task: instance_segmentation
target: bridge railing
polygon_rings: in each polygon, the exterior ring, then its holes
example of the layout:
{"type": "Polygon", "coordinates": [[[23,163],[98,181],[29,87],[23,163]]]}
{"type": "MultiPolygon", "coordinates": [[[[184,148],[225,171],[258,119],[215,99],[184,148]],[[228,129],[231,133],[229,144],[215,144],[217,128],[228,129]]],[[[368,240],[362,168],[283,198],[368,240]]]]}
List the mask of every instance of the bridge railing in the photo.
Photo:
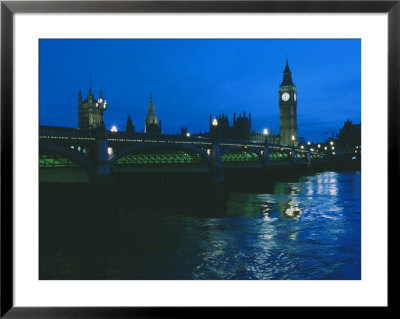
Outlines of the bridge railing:
{"type": "MultiPolygon", "coordinates": [[[[272,151],[281,151],[290,152],[294,150],[305,154],[309,153],[317,155],[321,151],[306,149],[302,149],[298,147],[286,146],[275,144],[266,144],[262,142],[257,142],[249,140],[242,140],[225,138],[216,140],[205,136],[189,136],[165,134],[159,135],[155,135],[137,132],[113,132],[109,131],[107,138],[110,144],[129,143],[152,143],[185,144],[201,147],[211,147],[213,143],[217,143],[223,147],[263,148],[267,146],[272,151]]],[[[61,139],[75,138],[89,140],[96,140],[96,131],[91,130],[66,127],[44,126],[39,126],[39,135],[43,138],[63,138],[61,139]]]]}
{"type": "Polygon", "coordinates": [[[43,126],[39,126],[39,135],[43,135],[70,136],[79,136],[83,134],[86,135],[90,135],[90,131],[84,132],[83,131],[76,128],[62,127],[43,126]]]}
{"type": "Polygon", "coordinates": [[[179,135],[168,135],[170,134],[155,135],[143,133],[112,132],[109,132],[108,139],[109,143],[136,143],[152,143],[175,144],[189,144],[203,146],[211,146],[212,142],[209,138],[196,136],[192,137],[187,137],[179,135]]]}
{"type": "Polygon", "coordinates": [[[92,142],[96,140],[96,136],[92,131],[79,129],[75,128],[63,127],[39,126],[39,138],[43,140],[53,140],[64,143],[69,143],[70,140],[76,142],[85,143],[92,142]]]}

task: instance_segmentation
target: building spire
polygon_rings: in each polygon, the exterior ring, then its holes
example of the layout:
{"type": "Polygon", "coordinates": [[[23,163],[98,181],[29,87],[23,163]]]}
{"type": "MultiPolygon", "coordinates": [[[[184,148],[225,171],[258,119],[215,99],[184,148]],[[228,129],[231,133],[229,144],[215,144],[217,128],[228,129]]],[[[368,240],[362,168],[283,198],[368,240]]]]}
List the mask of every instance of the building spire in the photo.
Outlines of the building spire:
{"type": "Polygon", "coordinates": [[[148,112],[146,116],[145,125],[145,133],[154,133],[161,134],[161,121],[159,121],[157,116],[155,112],[155,107],[153,103],[152,97],[152,93],[151,91],[150,98],[150,99],[148,107],[148,112]]]}
{"type": "Polygon", "coordinates": [[[150,95],[150,99],[148,107],[148,113],[146,117],[146,122],[148,123],[152,123],[153,121],[156,125],[158,122],[157,116],[155,112],[155,107],[152,98],[152,92],[150,95]]]}
{"type": "Polygon", "coordinates": [[[284,73],[290,73],[291,72],[289,66],[288,61],[288,57],[287,57],[286,62],[286,64],[285,68],[284,73]]]}
{"type": "Polygon", "coordinates": [[[128,115],[126,126],[126,132],[134,132],[134,128],[130,115],[128,115]]]}
{"type": "Polygon", "coordinates": [[[148,108],[148,112],[151,113],[155,113],[155,109],[154,104],[152,98],[152,91],[150,94],[150,99],[148,108]]]}
{"type": "Polygon", "coordinates": [[[284,75],[283,80],[280,86],[294,86],[294,82],[293,84],[291,73],[288,62],[288,57],[286,60],[286,65],[283,73],[284,75]]]}

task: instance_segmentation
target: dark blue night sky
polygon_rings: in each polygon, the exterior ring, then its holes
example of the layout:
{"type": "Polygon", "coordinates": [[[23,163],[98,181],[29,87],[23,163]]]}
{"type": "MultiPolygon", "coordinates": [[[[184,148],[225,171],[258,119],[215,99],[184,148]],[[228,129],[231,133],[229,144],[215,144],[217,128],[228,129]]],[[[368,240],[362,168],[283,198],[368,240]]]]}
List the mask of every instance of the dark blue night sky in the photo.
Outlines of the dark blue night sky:
{"type": "Polygon", "coordinates": [[[137,131],[143,131],[151,91],[157,114],[162,121],[163,133],[177,134],[181,127],[187,127],[189,132],[194,133],[208,131],[209,114],[227,113],[231,122],[233,112],[252,112],[252,131],[260,131],[264,128],[272,129],[274,133],[279,133],[279,116],[278,93],[287,57],[298,94],[298,136],[316,142],[325,141],[333,132],[337,133],[347,119],[359,124],[361,119],[361,40],[40,40],[40,125],[46,125],[78,127],[78,93],[80,88],[85,99],[92,78],[92,90],[97,100],[101,89],[109,107],[104,116],[107,129],[116,124],[119,130],[124,130],[129,113],[137,131]]]}

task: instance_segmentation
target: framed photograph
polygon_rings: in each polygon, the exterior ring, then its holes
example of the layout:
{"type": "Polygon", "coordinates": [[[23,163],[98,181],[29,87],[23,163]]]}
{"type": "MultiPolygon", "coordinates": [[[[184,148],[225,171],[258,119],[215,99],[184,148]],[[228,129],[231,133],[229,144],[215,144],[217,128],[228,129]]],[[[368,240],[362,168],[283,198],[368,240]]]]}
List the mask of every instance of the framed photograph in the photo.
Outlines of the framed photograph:
{"type": "Polygon", "coordinates": [[[398,175],[399,32],[400,4],[396,1],[1,1],[1,315],[10,318],[187,317],[212,311],[221,315],[232,309],[246,313],[287,307],[291,310],[312,307],[377,307],[389,309],[388,245],[389,205],[398,175]]]}

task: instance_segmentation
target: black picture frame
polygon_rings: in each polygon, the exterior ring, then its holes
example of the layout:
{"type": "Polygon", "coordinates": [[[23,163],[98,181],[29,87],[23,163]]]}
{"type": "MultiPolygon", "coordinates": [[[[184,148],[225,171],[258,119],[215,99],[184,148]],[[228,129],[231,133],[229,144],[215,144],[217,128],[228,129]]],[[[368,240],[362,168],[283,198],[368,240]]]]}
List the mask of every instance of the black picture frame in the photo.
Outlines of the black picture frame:
{"type": "MultiPolygon", "coordinates": [[[[283,13],[295,12],[320,13],[372,13],[379,12],[388,14],[388,76],[388,130],[388,160],[388,208],[392,207],[396,186],[399,180],[399,127],[400,71],[400,1],[282,1],[273,1],[1,1],[1,282],[1,317],[12,318],[143,318],[168,318],[204,316],[212,313],[217,316],[230,312],[252,317],[255,311],[266,313],[277,309],[262,307],[241,308],[207,307],[200,308],[184,307],[151,308],[139,307],[89,307],[85,308],[67,307],[38,307],[32,308],[14,307],[13,300],[13,161],[13,21],[15,13],[106,13],[139,12],[171,12],[178,13],[201,12],[244,12],[251,13],[260,12],[283,13]]],[[[291,311],[296,311],[299,316],[308,308],[289,307],[291,311]]],[[[329,310],[333,315],[339,310],[338,306],[329,310]]],[[[390,309],[390,297],[387,306],[382,309],[390,309]]],[[[320,308],[322,312],[326,311],[325,307],[320,308]]]]}

